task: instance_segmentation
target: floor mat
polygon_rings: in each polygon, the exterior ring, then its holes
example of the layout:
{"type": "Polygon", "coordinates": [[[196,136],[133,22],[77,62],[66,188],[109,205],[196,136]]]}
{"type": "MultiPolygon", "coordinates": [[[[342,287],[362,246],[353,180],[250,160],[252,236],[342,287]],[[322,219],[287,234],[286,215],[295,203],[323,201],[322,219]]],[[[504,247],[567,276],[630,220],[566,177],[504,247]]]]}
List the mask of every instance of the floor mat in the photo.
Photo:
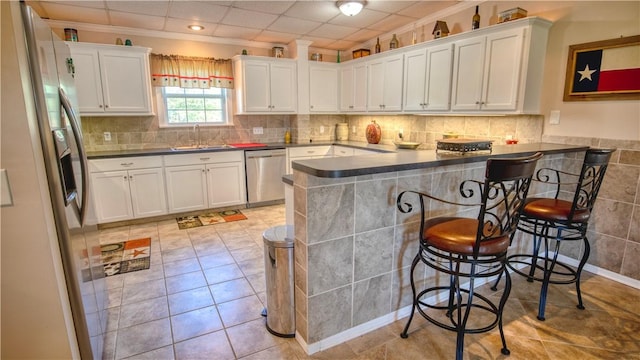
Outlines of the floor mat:
{"type": "Polygon", "coordinates": [[[109,276],[148,269],[150,268],[150,250],[151,238],[140,238],[142,239],[128,240],[123,242],[101,245],[101,251],[105,276],[109,276]]]}
{"type": "Polygon", "coordinates": [[[179,229],[185,229],[216,224],[241,220],[245,220],[248,218],[239,210],[226,210],[228,211],[216,212],[210,212],[199,215],[182,217],[176,218],[179,229]]]}

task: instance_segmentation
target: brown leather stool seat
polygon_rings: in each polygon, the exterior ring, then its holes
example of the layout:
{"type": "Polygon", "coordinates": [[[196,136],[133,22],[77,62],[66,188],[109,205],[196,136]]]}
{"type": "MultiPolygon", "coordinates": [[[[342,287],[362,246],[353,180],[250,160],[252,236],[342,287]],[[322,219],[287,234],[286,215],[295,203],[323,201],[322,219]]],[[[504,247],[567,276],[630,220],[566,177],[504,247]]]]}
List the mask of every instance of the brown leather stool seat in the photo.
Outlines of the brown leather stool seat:
{"type": "Polygon", "coordinates": [[[412,262],[410,278],[413,298],[412,310],[401,337],[407,338],[410,325],[416,311],[426,319],[440,328],[456,332],[456,359],[462,359],[465,334],[487,332],[498,326],[503,346],[501,353],[509,354],[502,326],[502,313],[510,291],[510,278],[506,270],[506,256],[511,234],[515,231],[537,161],[543,154],[537,153],[528,157],[504,159],[491,159],[487,161],[484,181],[466,180],[460,186],[460,195],[469,201],[478,200],[474,203],[456,203],[439,199],[428,194],[414,191],[404,191],[398,195],[397,205],[400,212],[410,213],[418,202],[420,210],[419,250],[412,262]],[[429,209],[425,208],[430,199],[458,206],[479,208],[476,218],[448,216],[425,219],[429,209]],[[474,290],[474,281],[494,277],[504,273],[507,285],[499,299],[494,296],[485,296],[474,290]],[[420,262],[431,268],[448,280],[434,279],[435,284],[449,283],[444,286],[431,286],[421,290],[416,288],[415,269],[420,262]],[[443,305],[430,303],[438,295],[448,295],[447,303],[443,305]],[[470,315],[477,314],[490,316],[478,316],[478,321],[468,322],[470,315]]]}
{"type": "MultiPolygon", "coordinates": [[[[588,223],[611,156],[615,149],[590,149],[586,150],[579,174],[557,169],[542,168],[537,171],[534,181],[555,188],[554,198],[531,197],[526,200],[520,219],[518,228],[521,232],[532,235],[533,244],[531,253],[510,254],[507,259],[507,265],[516,273],[526,277],[529,282],[537,281],[542,283],[539,300],[538,319],[544,321],[547,295],[549,284],[568,284],[575,283],[579,309],[584,309],[580,288],[580,278],[582,270],[588,259],[590,252],[590,245],[586,235],[588,223]],[[558,260],[561,244],[568,241],[583,241],[582,254],[576,268],[558,260]],[[561,196],[570,200],[559,199],[561,196]],[[535,275],[540,270],[542,275],[535,275]]],[[[497,288],[499,277],[492,289],[497,288]]]]}

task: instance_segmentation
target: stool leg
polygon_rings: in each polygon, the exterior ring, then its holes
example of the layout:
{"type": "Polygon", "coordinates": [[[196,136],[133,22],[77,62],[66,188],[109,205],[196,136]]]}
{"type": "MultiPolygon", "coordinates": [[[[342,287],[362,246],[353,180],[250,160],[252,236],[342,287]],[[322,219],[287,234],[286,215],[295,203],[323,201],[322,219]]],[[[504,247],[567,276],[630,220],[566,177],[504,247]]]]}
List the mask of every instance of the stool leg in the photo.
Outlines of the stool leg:
{"type": "Polygon", "coordinates": [[[540,293],[539,307],[538,316],[537,315],[538,320],[544,321],[545,319],[544,315],[545,311],[546,301],[549,284],[551,275],[555,266],[559,252],[560,242],[556,240],[555,252],[553,258],[549,264],[548,238],[545,238],[545,255],[544,276],[540,293]]]}
{"type": "Polygon", "coordinates": [[[504,267],[505,279],[505,285],[504,292],[501,298],[499,308],[499,321],[498,325],[503,347],[500,352],[504,355],[509,355],[510,351],[507,347],[506,340],[503,329],[503,311],[507,300],[510,294],[512,284],[511,282],[511,278],[507,270],[506,266],[504,267]]]}
{"type": "MultiPolygon", "coordinates": [[[[460,280],[458,275],[455,275],[456,296],[457,316],[457,329],[456,352],[456,360],[463,360],[464,338],[466,325],[472,306],[473,294],[474,286],[475,264],[472,264],[469,282],[469,290],[467,302],[464,311],[464,316],[462,312],[462,292],[460,286],[460,280]]],[[[459,262],[457,269],[459,273],[459,262]]]]}
{"type": "Polygon", "coordinates": [[[416,289],[413,274],[414,276],[414,270],[420,260],[420,249],[418,253],[412,263],[410,273],[410,281],[412,290],[413,298],[413,303],[410,315],[408,320],[401,334],[400,333],[401,338],[408,338],[408,330],[413,317],[415,312],[415,310],[418,305],[418,301],[416,289]]]}
{"type": "Polygon", "coordinates": [[[584,252],[578,267],[576,274],[576,287],[578,302],[577,308],[583,310],[585,309],[582,299],[580,287],[580,279],[582,270],[588,259],[590,252],[590,245],[586,236],[586,234],[583,239],[584,245],[584,252]]]}
{"type": "Polygon", "coordinates": [[[548,227],[544,225],[542,231],[544,235],[539,235],[538,229],[538,225],[536,225],[533,237],[533,248],[532,252],[531,265],[527,279],[528,282],[533,282],[535,273],[537,266],[538,256],[543,237],[547,239],[548,231],[548,227]]]}

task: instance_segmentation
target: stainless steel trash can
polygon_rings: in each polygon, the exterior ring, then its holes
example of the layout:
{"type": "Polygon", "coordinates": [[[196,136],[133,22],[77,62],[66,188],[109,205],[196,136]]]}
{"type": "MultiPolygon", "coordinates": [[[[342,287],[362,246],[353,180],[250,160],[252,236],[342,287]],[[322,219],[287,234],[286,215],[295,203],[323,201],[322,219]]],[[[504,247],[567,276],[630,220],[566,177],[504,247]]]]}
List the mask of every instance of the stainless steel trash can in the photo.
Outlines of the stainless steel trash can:
{"type": "Polygon", "coordinates": [[[267,229],[263,234],[265,267],[266,293],[267,297],[266,316],[266,327],[269,332],[280,337],[295,337],[294,279],[294,244],[293,227],[289,225],[282,225],[267,229]]]}

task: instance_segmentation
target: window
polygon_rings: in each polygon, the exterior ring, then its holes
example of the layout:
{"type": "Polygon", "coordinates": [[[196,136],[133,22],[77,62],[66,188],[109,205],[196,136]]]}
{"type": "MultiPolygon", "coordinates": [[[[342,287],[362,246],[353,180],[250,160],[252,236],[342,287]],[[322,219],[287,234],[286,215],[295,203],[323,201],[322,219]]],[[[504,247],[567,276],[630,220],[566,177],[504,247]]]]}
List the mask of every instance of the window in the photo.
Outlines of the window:
{"type": "Polygon", "coordinates": [[[163,87],[158,88],[158,105],[161,121],[161,126],[169,127],[174,126],[192,126],[196,124],[205,125],[227,125],[231,124],[231,117],[228,110],[229,108],[228,89],[211,87],[207,89],[197,88],[163,87]]]}

